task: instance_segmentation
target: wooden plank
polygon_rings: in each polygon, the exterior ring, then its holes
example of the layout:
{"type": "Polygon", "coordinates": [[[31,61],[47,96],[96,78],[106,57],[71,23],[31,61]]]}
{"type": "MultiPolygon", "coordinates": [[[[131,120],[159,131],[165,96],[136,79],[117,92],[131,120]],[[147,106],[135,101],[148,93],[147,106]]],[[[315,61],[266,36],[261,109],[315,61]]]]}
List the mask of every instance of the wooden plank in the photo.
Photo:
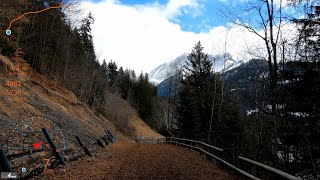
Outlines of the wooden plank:
{"type": "Polygon", "coordinates": [[[41,149],[33,150],[30,149],[29,151],[21,152],[20,152],[16,154],[10,154],[6,157],[10,159],[13,158],[17,158],[21,156],[28,155],[29,155],[40,152],[44,152],[44,150],[42,147],[41,149]]]}
{"type": "Polygon", "coordinates": [[[200,141],[193,140],[180,138],[172,137],[169,138],[183,141],[195,142],[194,143],[202,144],[218,151],[223,152],[223,149],[216,147],[200,141]]]}
{"type": "Polygon", "coordinates": [[[258,178],[240,169],[224,160],[204,150],[198,147],[185,144],[178,142],[172,141],[170,142],[174,143],[184,146],[194,149],[196,149],[212,157],[221,162],[229,167],[249,178],[255,180],[262,180],[258,178]]]}
{"type": "Polygon", "coordinates": [[[255,161],[241,156],[238,156],[238,158],[242,160],[257,166],[267,170],[283,177],[291,180],[298,180],[301,179],[297,177],[289,174],[280,170],[274,168],[261,163],[255,161]]]}
{"type": "Polygon", "coordinates": [[[14,167],[25,164],[31,163],[35,161],[35,159],[43,159],[46,155],[46,153],[44,152],[38,152],[28,155],[24,155],[19,157],[13,158],[9,161],[14,165],[14,167]]]}

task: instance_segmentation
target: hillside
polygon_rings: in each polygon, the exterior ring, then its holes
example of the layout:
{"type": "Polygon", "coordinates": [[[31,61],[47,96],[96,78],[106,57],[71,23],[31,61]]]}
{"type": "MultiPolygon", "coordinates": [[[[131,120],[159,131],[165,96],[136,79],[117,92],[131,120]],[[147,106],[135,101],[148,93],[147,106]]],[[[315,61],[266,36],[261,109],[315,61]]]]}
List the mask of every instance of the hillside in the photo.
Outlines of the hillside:
{"type": "MultiPolygon", "coordinates": [[[[257,59],[253,59],[233,69],[221,74],[221,78],[223,78],[226,85],[229,90],[235,97],[239,98],[239,102],[241,102],[241,107],[246,111],[255,110],[257,105],[256,104],[258,98],[261,103],[266,93],[270,93],[264,85],[265,80],[268,75],[268,65],[266,60],[257,59]]],[[[262,103],[260,104],[262,107],[262,103]]]]}
{"type": "Polygon", "coordinates": [[[155,138],[160,138],[164,136],[154,132],[139,116],[135,109],[125,100],[120,98],[116,95],[112,93],[108,93],[106,97],[106,105],[104,109],[107,114],[105,115],[110,118],[110,122],[112,122],[123,134],[131,139],[138,139],[143,138],[147,136],[155,138]]]}
{"type": "MultiPolygon", "coordinates": [[[[0,94],[0,119],[1,135],[0,142],[3,149],[10,154],[14,154],[29,150],[33,143],[41,141],[46,143],[41,132],[41,128],[46,127],[57,143],[57,146],[63,150],[77,151],[77,146],[75,140],[75,136],[80,136],[86,144],[90,144],[103,135],[105,130],[110,130],[117,140],[128,140],[138,138],[142,136],[148,136],[158,138],[162,136],[154,132],[137,116],[133,116],[134,120],[130,119],[127,126],[132,130],[124,133],[119,131],[120,128],[116,122],[111,122],[102,115],[91,109],[86,105],[80,102],[73,93],[60,86],[57,82],[50,80],[29,67],[25,61],[18,57],[10,59],[4,56],[0,55],[0,94]],[[28,86],[21,86],[21,90],[28,95],[23,94],[26,99],[21,101],[14,100],[13,96],[7,95],[6,90],[11,88],[5,86],[8,80],[28,82],[28,86]],[[15,75],[9,75],[10,64],[24,64],[24,67],[28,66],[28,70],[26,75],[21,74],[15,75]]],[[[114,96],[114,102],[123,102],[121,98],[114,96]]],[[[122,104],[124,109],[130,109],[129,104],[122,104]]]]}

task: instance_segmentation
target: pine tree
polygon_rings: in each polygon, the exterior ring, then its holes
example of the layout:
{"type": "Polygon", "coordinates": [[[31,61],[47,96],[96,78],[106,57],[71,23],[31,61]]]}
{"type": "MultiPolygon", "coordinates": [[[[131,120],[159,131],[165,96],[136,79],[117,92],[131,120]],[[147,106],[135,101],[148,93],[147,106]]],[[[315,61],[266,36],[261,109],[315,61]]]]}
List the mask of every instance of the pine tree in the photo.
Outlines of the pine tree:
{"type": "Polygon", "coordinates": [[[208,59],[208,55],[203,52],[203,48],[200,41],[195,45],[192,51],[188,56],[188,59],[184,68],[184,77],[182,81],[182,88],[180,92],[180,102],[177,109],[178,116],[177,118],[181,125],[181,129],[183,133],[186,137],[201,140],[205,139],[208,130],[208,126],[210,118],[211,106],[211,101],[213,93],[212,87],[214,78],[211,70],[212,66],[212,62],[208,59]]]}
{"type": "Polygon", "coordinates": [[[225,96],[222,103],[221,93],[222,82],[216,75],[212,73],[212,62],[208,59],[208,55],[204,53],[200,42],[198,42],[193,49],[187,60],[183,70],[183,78],[181,88],[179,92],[179,101],[177,107],[176,117],[179,123],[182,134],[187,138],[205,141],[212,139],[214,144],[218,143],[221,147],[225,147],[231,144],[237,144],[237,137],[239,137],[240,129],[240,118],[239,113],[234,106],[233,100],[230,99],[227,92],[223,92],[225,96]],[[213,100],[214,98],[216,103],[221,103],[221,112],[219,108],[213,108],[213,100]],[[227,140],[228,144],[223,143],[227,140]],[[222,118],[218,118],[219,115],[222,118]],[[210,124],[212,128],[210,130],[210,124]],[[211,116],[212,118],[212,124],[211,121],[211,116]]]}
{"type": "MultiPolygon", "coordinates": [[[[304,65],[307,70],[302,76],[298,77],[294,88],[289,89],[294,100],[292,104],[296,104],[303,111],[309,115],[305,117],[299,117],[299,121],[303,122],[304,126],[298,126],[299,132],[301,134],[301,138],[298,142],[302,152],[307,152],[306,154],[301,156],[303,160],[311,163],[304,168],[312,171],[315,179],[319,171],[317,168],[317,160],[320,156],[319,153],[314,152],[319,152],[320,148],[319,138],[320,134],[319,130],[320,106],[319,98],[320,90],[320,1],[306,1],[305,8],[305,16],[295,21],[299,28],[299,37],[297,43],[297,47],[301,62],[298,64],[304,65]]],[[[297,141],[296,135],[293,140],[297,141]]],[[[297,118],[293,121],[296,122],[297,118]]]]}
{"type": "Polygon", "coordinates": [[[117,68],[117,66],[115,62],[111,60],[108,64],[108,77],[109,85],[111,88],[112,91],[114,88],[114,84],[118,75],[117,68]]]}
{"type": "Polygon", "coordinates": [[[297,43],[299,50],[298,52],[300,56],[301,56],[303,61],[313,62],[315,65],[318,61],[318,63],[316,66],[317,70],[320,71],[319,63],[320,49],[320,4],[319,2],[316,4],[312,5],[307,3],[305,8],[306,10],[304,18],[302,18],[294,20],[299,27],[299,38],[297,43]]]}
{"type": "Polygon", "coordinates": [[[81,39],[81,43],[83,47],[84,52],[93,59],[97,58],[95,56],[94,50],[93,39],[93,38],[91,34],[91,24],[95,23],[94,22],[93,16],[90,12],[86,18],[82,20],[82,24],[79,30],[81,39]]]}

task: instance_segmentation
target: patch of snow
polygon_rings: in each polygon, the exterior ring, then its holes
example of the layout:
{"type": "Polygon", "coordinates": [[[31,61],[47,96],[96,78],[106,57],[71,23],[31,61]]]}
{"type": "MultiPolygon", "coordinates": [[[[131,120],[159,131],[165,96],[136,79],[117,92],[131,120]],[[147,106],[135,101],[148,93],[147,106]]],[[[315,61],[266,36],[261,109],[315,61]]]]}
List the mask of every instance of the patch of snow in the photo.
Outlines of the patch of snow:
{"type": "Polygon", "coordinates": [[[251,110],[247,110],[247,116],[252,115],[250,114],[255,113],[259,112],[259,109],[258,108],[251,110]]]}
{"type": "MultiPolygon", "coordinates": [[[[278,110],[279,109],[285,109],[283,108],[287,105],[285,104],[276,104],[278,110]]],[[[268,104],[267,107],[268,110],[271,110],[272,109],[272,105],[268,104]]]]}
{"type": "MultiPolygon", "coordinates": [[[[278,151],[277,154],[278,158],[282,161],[284,162],[285,156],[284,151],[278,151]]],[[[294,162],[295,159],[293,153],[289,152],[288,155],[288,159],[289,157],[288,161],[290,162],[294,162]]]]}
{"type": "Polygon", "coordinates": [[[297,117],[310,117],[309,113],[301,112],[289,112],[289,114],[297,117]]]}
{"type": "MultiPolygon", "coordinates": [[[[184,62],[187,60],[188,53],[184,53],[184,54],[169,62],[162,64],[156,68],[152,70],[149,74],[149,79],[150,77],[151,82],[155,83],[155,85],[159,84],[159,83],[173,75],[182,70],[183,66],[187,63],[184,62]]],[[[211,60],[212,61],[213,71],[218,73],[220,72],[224,72],[230,70],[243,64],[243,61],[235,61],[229,53],[224,53],[226,54],[216,55],[217,56],[208,55],[210,61],[211,60]]]]}
{"type": "Polygon", "coordinates": [[[287,84],[291,81],[287,80],[282,81],[278,82],[278,84],[287,84]]]}

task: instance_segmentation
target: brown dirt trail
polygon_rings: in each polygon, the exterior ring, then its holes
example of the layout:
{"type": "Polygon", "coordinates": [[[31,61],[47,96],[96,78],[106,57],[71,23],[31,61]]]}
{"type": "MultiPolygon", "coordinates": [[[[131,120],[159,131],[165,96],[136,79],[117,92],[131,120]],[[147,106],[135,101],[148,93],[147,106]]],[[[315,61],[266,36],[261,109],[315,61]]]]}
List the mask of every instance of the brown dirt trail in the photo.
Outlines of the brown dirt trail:
{"type": "Polygon", "coordinates": [[[199,154],[199,153],[171,145],[157,144],[142,144],[126,142],[118,142],[104,149],[100,149],[94,157],[87,157],[71,163],[66,168],[58,169],[53,172],[42,176],[42,179],[58,180],[65,179],[81,179],[85,180],[94,179],[98,180],[103,179],[128,179],[132,180],[137,179],[172,179],[176,180],[195,179],[236,179],[235,177],[229,174],[199,154]]]}

